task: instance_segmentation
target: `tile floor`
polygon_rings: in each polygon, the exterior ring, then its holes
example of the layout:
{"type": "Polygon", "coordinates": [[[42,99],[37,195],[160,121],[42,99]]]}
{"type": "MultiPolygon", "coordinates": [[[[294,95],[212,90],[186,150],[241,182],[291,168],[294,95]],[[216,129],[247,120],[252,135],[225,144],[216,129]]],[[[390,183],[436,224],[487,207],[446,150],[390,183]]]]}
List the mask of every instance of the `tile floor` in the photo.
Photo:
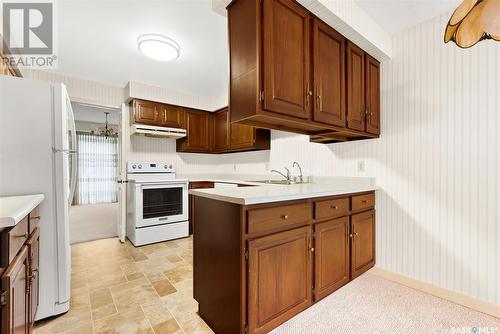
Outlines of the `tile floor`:
{"type": "Polygon", "coordinates": [[[35,334],[53,334],[57,333],[72,334],[107,333],[134,334],[138,333],[167,334],[175,333],[196,334],[213,333],[197,314],[197,303],[192,297],[192,237],[135,248],[128,241],[123,245],[116,239],[106,239],[72,245],[72,294],[70,311],[63,315],[36,323],[35,334]]]}

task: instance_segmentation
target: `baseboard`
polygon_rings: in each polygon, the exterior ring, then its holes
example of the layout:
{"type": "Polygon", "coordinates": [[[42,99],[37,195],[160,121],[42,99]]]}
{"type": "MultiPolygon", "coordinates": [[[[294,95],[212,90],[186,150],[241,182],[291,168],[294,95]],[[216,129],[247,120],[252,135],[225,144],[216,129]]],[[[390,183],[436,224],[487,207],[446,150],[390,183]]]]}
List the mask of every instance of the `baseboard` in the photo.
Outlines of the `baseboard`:
{"type": "Polygon", "coordinates": [[[478,311],[495,317],[500,318],[500,306],[481,301],[458,293],[423,282],[395,273],[376,267],[370,270],[369,272],[414,289],[422,291],[443,299],[453,302],[478,311]]]}

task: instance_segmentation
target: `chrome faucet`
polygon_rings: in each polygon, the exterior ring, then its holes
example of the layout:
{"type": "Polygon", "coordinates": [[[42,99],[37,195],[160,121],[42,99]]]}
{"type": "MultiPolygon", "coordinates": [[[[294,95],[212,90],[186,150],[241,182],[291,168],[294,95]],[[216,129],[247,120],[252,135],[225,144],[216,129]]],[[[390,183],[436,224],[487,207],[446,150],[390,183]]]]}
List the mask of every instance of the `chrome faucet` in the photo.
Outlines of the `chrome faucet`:
{"type": "Polygon", "coordinates": [[[271,172],[277,173],[284,177],[286,179],[287,183],[291,183],[291,175],[290,171],[287,167],[283,167],[286,169],[287,173],[286,175],[283,173],[277,170],[271,170],[271,172]]]}
{"type": "Polygon", "coordinates": [[[301,183],[303,183],[303,174],[302,169],[298,162],[294,161],[293,163],[293,167],[297,166],[299,170],[300,174],[299,181],[301,183]]]}

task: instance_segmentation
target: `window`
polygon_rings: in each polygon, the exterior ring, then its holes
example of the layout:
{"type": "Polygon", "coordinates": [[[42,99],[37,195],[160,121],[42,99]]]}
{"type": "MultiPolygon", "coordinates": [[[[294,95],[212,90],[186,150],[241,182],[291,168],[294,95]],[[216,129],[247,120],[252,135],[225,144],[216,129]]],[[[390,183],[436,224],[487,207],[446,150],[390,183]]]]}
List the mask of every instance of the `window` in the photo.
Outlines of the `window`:
{"type": "Polygon", "coordinates": [[[87,204],[108,203],[117,202],[117,175],[118,153],[117,138],[101,136],[88,133],[77,132],[78,156],[78,172],[76,192],[74,204],[87,204]]]}

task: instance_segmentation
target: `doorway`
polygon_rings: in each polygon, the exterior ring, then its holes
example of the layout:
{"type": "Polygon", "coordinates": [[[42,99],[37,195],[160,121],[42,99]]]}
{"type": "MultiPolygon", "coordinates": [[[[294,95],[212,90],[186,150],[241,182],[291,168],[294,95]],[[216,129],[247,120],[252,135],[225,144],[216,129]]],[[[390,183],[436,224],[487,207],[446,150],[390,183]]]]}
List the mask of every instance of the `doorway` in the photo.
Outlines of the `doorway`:
{"type": "Polygon", "coordinates": [[[116,223],[119,219],[118,190],[118,170],[120,158],[119,139],[119,127],[120,109],[111,108],[72,102],[77,133],[77,147],[78,151],[77,158],[78,169],[75,195],[69,212],[70,240],[71,244],[117,236],[116,223]]]}

